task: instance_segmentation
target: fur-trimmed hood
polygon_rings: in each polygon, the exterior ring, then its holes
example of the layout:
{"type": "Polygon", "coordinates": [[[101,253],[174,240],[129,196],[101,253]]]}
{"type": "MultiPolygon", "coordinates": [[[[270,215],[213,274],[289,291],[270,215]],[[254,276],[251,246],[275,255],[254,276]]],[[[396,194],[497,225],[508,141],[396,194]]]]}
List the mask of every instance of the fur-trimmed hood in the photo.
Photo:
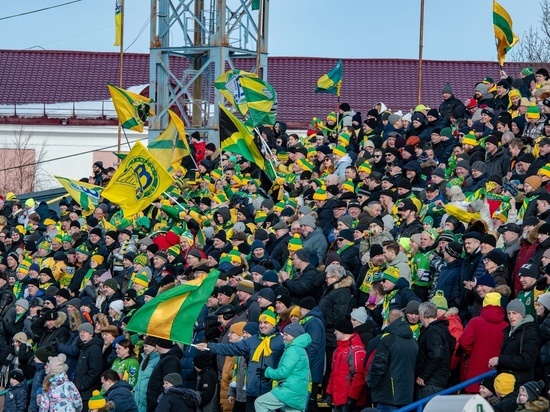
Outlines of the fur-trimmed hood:
{"type": "Polygon", "coordinates": [[[334,289],[345,288],[349,288],[353,286],[354,285],[354,281],[353,277],[348,275],[349,276],[345,276],[341,279],[332,285],[334,289]]]}

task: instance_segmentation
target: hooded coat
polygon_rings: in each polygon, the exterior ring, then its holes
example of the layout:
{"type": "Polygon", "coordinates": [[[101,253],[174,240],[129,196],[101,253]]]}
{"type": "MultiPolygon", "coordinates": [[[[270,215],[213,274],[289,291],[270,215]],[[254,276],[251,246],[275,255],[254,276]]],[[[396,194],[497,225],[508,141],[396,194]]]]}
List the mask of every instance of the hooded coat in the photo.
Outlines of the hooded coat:
{"type": "Polygon", "coordinates": [[[106,400],[114,403],[116,407],[116,412],[138,412],[137,406],[134,397],[132,393],[132,387],[127,381],[119,380],[112,385],[105,393],[106,400]]]}
{"type": "Polygon", "coordinates": [[[136,384],[134,388],[134,396],[136,403],[139,412],[146,412],[147,408],[147,397],[146,395],[148,383],[151,375],[155,367],[158,363],[160,359],[159,353],[155,351],[149,355],[149,357],[147,360],[147,364],[145,359],[141,361],[137,384],[136,384]]]}
{"type": "Polygon", "coordinates": [[[178,386],[174,386],[165,390],[159,399],[156,411],[161,412],[196,412],[201,402],[200,396],[196,391],[178,386]]]}
{"type": "MultiPolygon", "coordinates": [[[[462,365],[461,380],[467,380],[483,373],[489,371],[488,363],[490,358],[499,356],[504,338],[504,330],[508,327],[508,323],[504,320],[505,312],[501,306],[486,306],[481,309],[480,315],[471,319],[459,340],[459,344],[464,356],[462,365]]],[[[466,387],[465,392],[474,394],[479,392],[479,382],[466,387]]]]}
{"type": "Polygon", "coordinates": [[[326,348],[325,329],[323,315],[318,307],[313,307],[300,322],[304,328],[305,332],[311,336],[311,343],[306,348],[308,358],[311,371],[311,378],[313,383],[321,383],[323,379],[325,367],[325,352],[326,348]]]}
{"type": "Polygon", "coordinates": [[[84,401],[90,400],[93,390],[99,389],[100,383],[100,378],[103,371],[103,362],[98,360],[102,359],[102,354],[103,342],[98,336],[93,336],[91,340],[85,343],[79,342],[81,352],[76,365],[75,371],[75,375],[73,380],[76,387],[79,391],[84,401]]]}
{"type": "Polygon", "coordinates": [[[328,286],[319,303],[318,307],[323,315],[325,326],[326,346],[336,347],[336,338],[334,334],[334,329],[336,322],[346,316],[349,312],[351,298],[352,288],[354,284],[354,279],[350,276],[345,276],[329,286],[328,286]]]}
{"type": "Polygon", "coordinates": [[[309,384],[311,380],[309,360],[306,354],[306,348],[311,342],[311,338],[309,334],[305,333],[297,337],[289,344],[285,344],[285,349],[276,369],[270,367],[266,368],[265,376],[278,382],[278,384],[271,392],[276,398],[292,409],[305,410],[307,404],[309,399],[309,384]]]}
{"type": "Polygon", "coordinates": [[[64,372],[49,375],[44,379],[48,380],[48,390],[43,392],[39,404],[40,411],[59,412],[77,412],[82,410],[83,404],[83,400],[77,389],[64,372]]]}
{"type": "Polygon", "coordinates": [[[446,388],[450,375],[451,358],[454,350],[456,340],[451,335],[448,328],[449,322],[446,320],[435,320],[426,327],[422,328],[418,341],[419,350],[417,358],[416,368],[417,376],[423,379],[426,384],[435,386],[441,388],[446,388]]]}
{"type": "Polygon", "coordinates": [[[379,341],[378,346],[366,378],[367,383],[371,390],[373,402],[396,406],[403,406],[412,403],[414,399],[415,368],[418,349],[418,345],[413,336],[412,330],[407,322],[401,318],[388,325],[379,341]]]}
{"type": "Polygon", "coordinates": [[[158,363],[153,370],[149,379],[146,392],[147,404],[147,411],[150,412],[155,411],[158,398],[163,391],[163,380],[166,375],[170,373],[181,373],[181,367],[180,360],[182,356],[182,352],[178,345],[174,345],[168,352],[160,355],[158,363]]]}

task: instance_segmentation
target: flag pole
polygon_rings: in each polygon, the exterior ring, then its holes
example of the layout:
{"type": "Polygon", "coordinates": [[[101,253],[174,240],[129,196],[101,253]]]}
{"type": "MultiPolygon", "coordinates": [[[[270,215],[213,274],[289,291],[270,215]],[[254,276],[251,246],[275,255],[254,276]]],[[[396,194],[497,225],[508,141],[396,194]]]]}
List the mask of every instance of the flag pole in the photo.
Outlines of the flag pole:
{"type": "Polygon", "coordinates": [[[422,74],[423,52],[423,40],[424,18],[424,8],[425,0],[421,0],[420,15],[419,43],[419,54],[418,77],[417,103],[419,106],[421,103],[422,79],[422,74]]]}
{"type": "MultiPolygon", "coordinates": [[[[123,89],[123,65],[124,43],[124,0],[120,0],[121,14],[121,32],[120,36],[121,36],[119,48],[119,86],[123,89]]],[[[119,120],[118,128],[117,151],[120,152],[121,150],[121,125],[119,120]]]]}
{"type": "Polygon", "coordinates": [[[264,20],[264,0],[260,0],[259,8],[258,13],[258,34],[257,38],[256,59],[256,73],[258,77],[262,78],[262,74],[260,69],[261,61],[261,56],[262,44],[264,39],[263,35],[264,25],[263,18],[264,20]]]}
{"type": "Polygon", "coordinates": [[[273,153],[267,144],[262,137],[260,132],[259,131],[258,127],[256,127],[255,130],[258,135],[264,149],[270,155],[269,159],[267,159],[272,168],[274,175],[277,176],[277,173],[272,161],[273,153]]]}

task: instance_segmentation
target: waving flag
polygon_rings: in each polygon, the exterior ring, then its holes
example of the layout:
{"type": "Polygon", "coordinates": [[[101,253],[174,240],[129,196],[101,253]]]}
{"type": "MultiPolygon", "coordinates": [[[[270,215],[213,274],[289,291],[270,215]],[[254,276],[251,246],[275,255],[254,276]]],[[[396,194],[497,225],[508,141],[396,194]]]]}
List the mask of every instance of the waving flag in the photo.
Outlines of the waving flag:
{"type": "Polygon", "coordinates": [[[340,96],[340,91],[342,82],[343,74],[342,60],[340,59],[332,70],[322,76],[318,79],[317,84],[315,91],[317,93],[329,93],[337,95],[335,96],[340,96]]]}
{"type": "Polygon", "coordinates": [[[134,130],[139,132],[143,132],[143,126],[148,117],[155,114],[154,113],[150,106],[154,101],[151,99],[129,91],[117,87],[111,84],[108,84],[108,88],[112,98],[113,102],[121,127],[134,130]]]}
{"type": "Polygon", "coordinates": [[[122,30],[123,8],[123,0],[115,0],[115,39],[114,46],[120,46],[120,45],[122,41],[122,30]]]}
{"type": "Polygon", "coordinates": [[[495,36],[497,40],[497,51],[499,64],[503,67],[505,60],[505,54],[520,40],[512,30],[512,19],[508,13],[500,4],[493,0],[493,20],[495,36]]]}
{"type": "Polygon", "coordinates": [[[246,124],[251,127],[256,127],[261,124],[274,124],[277,113],[277,94],[273,87],[268,83],[259,78],[256,74],[239,70],[230,70],[219,77],[215,82],[215,86],[229,103],[238,110],[241,115],[247,119],[246,124]]]}
{"type": "Polygon", "coordinates": [[[139,140],[137,141],[131,151],[119,166],[108,185],[102,192],[102,196],[119,205],[123,211],[124,217],[128,218],[144,210],[148,205],[173,184],[174,180],[170,175],[148,151],[139,140]]]}
{"type": "Polygon", "coordinates": [[[170,121],[167,128],[149,145],[148,150],[159,162],[166,170],[176,169],[183,158],[191,155],[185,132],[185,128],[183,122],[175,112],[168,110],[170,121]]]}
{"type": "Polygon", "coordinates": [[[99,202],[103,188],[95,185],[66,178],[65,177],[55,176],[55,177],[67,191],[70,196],[82,207],[85,215],[92,213],[99,203],[99,202]]]}
{"type": "Polygon", "coordinates": [[[138,309],[131,319],[127,326],[127,330],[190,345],[192,338],[194,325],[208,298],[214,289],[220,271],[214,270],[204,275],[168,290],[159,295],[138,309]]]}

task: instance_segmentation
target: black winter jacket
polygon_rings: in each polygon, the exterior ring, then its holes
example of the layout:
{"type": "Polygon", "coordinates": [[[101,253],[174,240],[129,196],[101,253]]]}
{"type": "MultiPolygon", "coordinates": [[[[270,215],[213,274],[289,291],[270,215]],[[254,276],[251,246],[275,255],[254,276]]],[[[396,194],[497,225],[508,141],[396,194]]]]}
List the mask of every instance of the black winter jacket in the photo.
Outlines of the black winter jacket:
{"type": "Polygon", "coordinates": [[[334,327],[337,321],[346,316],[349,312],[351,300],[352,287],[354,283],[354,279],[350,276],[344,276],[344,277],[327,288],[320,301],[318,307],[323,315],[325,324],[326,345],[330,347],[336,347],[336,338],[334,334],[334,327]]]}
{"type": "Polygon", "coordinates": [[[102,370],[103,369],[102,354],[103,341],[95,335],[91,340],[83,344],[80,340],[80,355],[77,362],[75,370],[74,383],[76,387],[79,391],[83,400],[86,401],[91,398],[93,390],[99,389],[102,370]]]}
{"type": "Polygon", "coordinates": [[[200,396],[196,391],[181,387],[170,387],[160,396],[156,410],[156,412],[196,412],[200,404],[201,400],[200,396]]]}
{"type": "Polygon", "coordinates": [[[321,287],[324,281],[324,274],[320,273],[312,266],[308,265],[301,273],[297,272],[292,279],[288,279],[283,282],[283,286],[289,290],[291,299],[294,304],[298,304],[300,300],[307,296],[312,296],[318,302],[322,292],[322,288],[321,287]]]}
{"type": "Polygon", "coordinates": [[[419,348],[416,365],[416,375],[424,380],[426,384],[435,386],[441,388],[446,388],[450,374],[451,357],[455,346],[455,339],[450,334],[447,320],[435,320],[426,327],[422,329],[418,341],[419,348]]]}
{"type": "Polygon", "coordinates": [[[158,397],[163,393],[163,380],[166,375],[170,373],[181,373],[180,359],[182,358],[183,354],[178,345],[174,345],[167,353],[160,355],[159,363],[157,364],[152,372],[147,388],[147,412],[152,412],[156,410],[158,397]]]}
{"type": "Polygon", "coordinates": [[[115,412],[139,412],[132,392],[133,388],[128,382],[121,380],[114,383],[105,393],[105,398],[115,404],[115,412]]]}

